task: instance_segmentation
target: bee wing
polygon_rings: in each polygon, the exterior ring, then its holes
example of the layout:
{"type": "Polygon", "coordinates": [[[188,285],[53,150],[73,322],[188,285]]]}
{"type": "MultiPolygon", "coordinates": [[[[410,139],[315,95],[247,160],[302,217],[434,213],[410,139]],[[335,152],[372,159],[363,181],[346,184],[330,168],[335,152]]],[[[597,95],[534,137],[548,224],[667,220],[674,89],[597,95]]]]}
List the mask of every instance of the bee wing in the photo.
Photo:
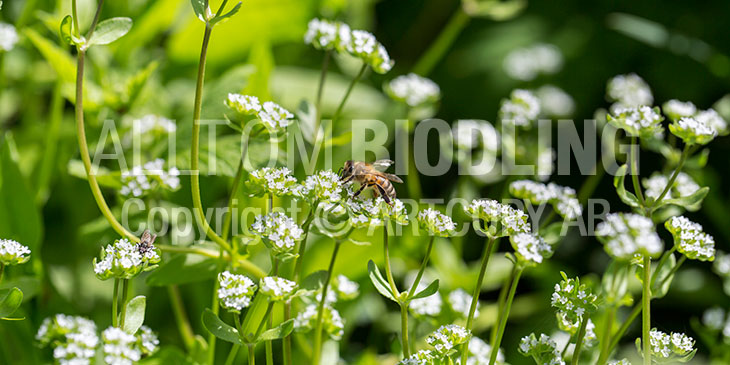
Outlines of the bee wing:
{"type": "Polygon", "coordinates": [[[386,169],[391,166],[394,162],[392,160],[386,159],[382,159],[374,162],[371,165],[375,168],[380,171],[382,171],[386,169]]]}
{"type": "Polygon", "coordinates": [[[149,242],[151,239],[151,235],[149,230],[145,230],[140,238],[140,242],[149,242]]]}
{"type": "Polygon", "coordinates": [[[383,173],[383,175],[389,180],[398,183],[403,183],[403,180],[399,177],[396,175],[387,173],[383,173]]]}

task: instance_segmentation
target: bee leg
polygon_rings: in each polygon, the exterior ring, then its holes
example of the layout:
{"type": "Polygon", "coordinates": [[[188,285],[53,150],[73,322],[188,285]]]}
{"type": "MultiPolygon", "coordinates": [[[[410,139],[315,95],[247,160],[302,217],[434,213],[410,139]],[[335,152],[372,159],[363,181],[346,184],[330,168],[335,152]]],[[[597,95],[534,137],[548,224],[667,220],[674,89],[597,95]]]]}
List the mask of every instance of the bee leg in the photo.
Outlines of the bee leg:
{"type": "Polygon", "coordinates": [[[380,196],[382,196],[382,197],[387,204],[392,206],[393,205],[390,198],[385,191],[383,187],[378,184],[373,184],[376,188],[377,186],[377,192],[378,190],[380,196]]]}
{"type": "Polygon", "coordinates": [[[369,186],[365,184],[364,184],[362,185],[361,185],[359,189],[354,195],[354,197],[355,197],[359,196],[362,191],[367,187],[369,186]]]}
{"type": "Polygon", "coordinates": [[[344,184],[349,183],[355,176],[356,175],[351,175],[343,179],[341,179],[341,183],[344,184]]]}

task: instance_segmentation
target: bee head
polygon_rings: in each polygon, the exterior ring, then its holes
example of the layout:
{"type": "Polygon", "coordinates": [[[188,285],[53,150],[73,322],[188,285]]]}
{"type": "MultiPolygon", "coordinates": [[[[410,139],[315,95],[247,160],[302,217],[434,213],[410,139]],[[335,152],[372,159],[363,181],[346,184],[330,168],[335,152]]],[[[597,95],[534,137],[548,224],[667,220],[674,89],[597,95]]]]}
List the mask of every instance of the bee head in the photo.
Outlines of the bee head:
{"type": "Polygon", "coordinates": [[[339,174],[341,179],[344,179],[350,176],[353,172],[354,164],[352,160],[347,160],[349,161],[346,161],[343,167],[338,170],[338,174],[339,174]]]}

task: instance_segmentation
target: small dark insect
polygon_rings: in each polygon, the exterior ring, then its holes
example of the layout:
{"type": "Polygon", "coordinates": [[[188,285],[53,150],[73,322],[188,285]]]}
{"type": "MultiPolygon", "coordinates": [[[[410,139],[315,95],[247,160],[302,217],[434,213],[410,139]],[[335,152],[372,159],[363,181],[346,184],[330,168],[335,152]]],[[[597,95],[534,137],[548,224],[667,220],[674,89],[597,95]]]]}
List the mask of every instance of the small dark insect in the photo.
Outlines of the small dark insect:
{"type": "Polygon", "coordinates": [[[387,169],[394,162],[390,160],[379,160],[372,163],[372,164],[360,161],[348,160],[339,172],[341,181],[345,183],[354,180],[360,184],[360,188],[355,194],[356,197],[366,188],[372,188],[375,197],[381,196],[388,205],[393,205],[392,200],[396,198],[396,192],[391,182],[403,183],[403,182],[398,176],[380,171],[387,169]]]}
{"type": "Polygon", "coordinates": [[[137,246],[140,254],[144,256],[149,252],[155,250],[154,244],[153,244],[157,236],[155,235],[151,235],[149,230],[145,230],[143,233],[137,246]]]}

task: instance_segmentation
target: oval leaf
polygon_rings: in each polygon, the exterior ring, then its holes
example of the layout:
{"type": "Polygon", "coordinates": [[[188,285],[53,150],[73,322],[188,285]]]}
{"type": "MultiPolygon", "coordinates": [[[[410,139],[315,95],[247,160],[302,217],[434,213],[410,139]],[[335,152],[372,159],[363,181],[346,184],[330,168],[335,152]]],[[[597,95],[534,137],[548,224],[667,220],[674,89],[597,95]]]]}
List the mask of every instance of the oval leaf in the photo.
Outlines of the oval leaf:
{"type": "Polygon", "coordinates": [[[126,306],[126,316],[124,325],[123,330],[130,334],[135,334],[139,328],[140,328],[144,321],[146,306],[146,300],[145,296],[137,296],[129,301],[126,306]]]}
{"type": "Polygon", "coordinates": [[[699,189],[692,194],[683,197],[668,199],[663,199],[660,204],[661,205],[671,204],[683,207],[688,210],[692,211],[696,211],[699,209],[702,202],[709,192],[709,187],[704,187],[699,189]]]}
{"type": "Polygon", "coordinates": [[[5,294],[0,301],[0,317],[6,317],[16,311],[22,303],[23,295],[22,291],[16,287],[14,287],[5,294]]]}
{"type": "Polygon", "coordinates": [[[88,42],[89,45],[102,45],[111,43],[125,35],[132,27],[132,21],[130,18],[122,17],[117,17],[100,21],[88,42]]]}
{"type": "Polygon", "coordinates": [[[439,279],[435,280],[430,284],[423,290],[417,293],[412,297],[409,299],[416,299],[428,297],[438,292],[439,286],[439,279]]]}
{"type": "Polygon", "coordinates": [[[294,323],[293,319],[289,319],[278,326],[274,328],[268,330],[264,332],[257,338],[256,342],[263,341],[269,341],[283,338],[290,334],[294,327],[294,323]]]}
{"type": "Polygon", "coordinates": [[[202,321],[205,328],[216,337],[223,340],[234,344],[243,345],[238,332],[236,329],[222,321],[217,315],[213,313],[210,309],[206,308],[202,317],[202,321]]]}
{"type": "Polygon", "coordinates": [[[387,282],[382,276],[374,262],[371,259],[368,263],[368,270],[370,279],[376,289],[379,293],[385,297],[394,301],[394,302],[398,302],[395,295],[392,292],[387,282]]]}
{"type": "Polygon", "coordinates": [[[625,164],[618,169],[614,178],[614,185],[617,190],[617,193],[622,202],[632,207],[637,208],[640,206],[638,199],[634,194],[625,190],[624,183],[625,178],[627,169],[627,165],[625,164]]]}

